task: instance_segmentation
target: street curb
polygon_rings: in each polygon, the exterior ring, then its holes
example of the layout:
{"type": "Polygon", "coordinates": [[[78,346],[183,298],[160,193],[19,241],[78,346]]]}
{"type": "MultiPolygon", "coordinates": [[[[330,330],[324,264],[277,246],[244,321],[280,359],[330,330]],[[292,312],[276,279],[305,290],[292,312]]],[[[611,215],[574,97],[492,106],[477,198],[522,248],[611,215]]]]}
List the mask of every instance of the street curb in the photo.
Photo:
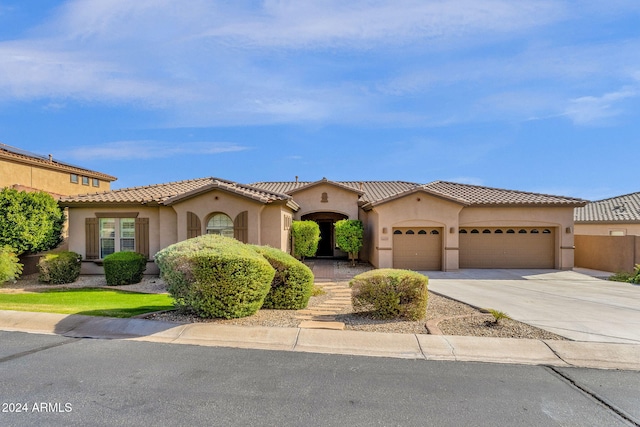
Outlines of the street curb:
{"type": "Polygon", "coordinates": [[[204,323],[187,324],[140,319],[124,319],[48,313],[38,313],[11,311],[0,311],[0,330],[57,335],[76,338],[121,339],[162,343],[304,352],[426,360],[471,361],[481,362],[630,370],[640,370],[640,345],[586,342],[434,335],[388,333],[291,328],[263,327],[250,327],[204,323]]]}

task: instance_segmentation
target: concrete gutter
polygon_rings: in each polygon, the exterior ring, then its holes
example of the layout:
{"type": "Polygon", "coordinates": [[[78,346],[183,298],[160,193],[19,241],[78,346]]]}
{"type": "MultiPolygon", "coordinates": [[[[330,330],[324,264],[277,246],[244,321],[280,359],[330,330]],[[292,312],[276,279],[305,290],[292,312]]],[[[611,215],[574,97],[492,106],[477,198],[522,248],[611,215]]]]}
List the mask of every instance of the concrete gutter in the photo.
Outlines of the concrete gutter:
{"type": "Polygon", "coordinates": [[[38,313],[11,311],[0,311],[0,330],[59,335],[78,338],[121,339],[176,344],[182,344],[334,354],[432,360],[467,361],[608,369],[640,370],[640,345],[566,341],[490,338],[459,336],[383,333],[291,328],[261,327],[248,327],[207,323],[185,324],[138,319],[122,319],[48,313],[38,313]]]}

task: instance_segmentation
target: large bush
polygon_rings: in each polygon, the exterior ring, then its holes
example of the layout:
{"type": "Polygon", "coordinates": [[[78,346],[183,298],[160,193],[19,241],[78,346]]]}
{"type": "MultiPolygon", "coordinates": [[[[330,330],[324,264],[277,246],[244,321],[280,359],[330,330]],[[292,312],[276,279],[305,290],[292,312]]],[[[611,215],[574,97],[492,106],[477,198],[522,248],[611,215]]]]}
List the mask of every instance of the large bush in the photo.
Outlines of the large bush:
{"type": "Polygon", "coordinates": [[[13,280],[19,277],[22,272],[22,264],[19,263],[19,259],[15,252],[10,246],[4,246],[0,248],[0,284],[10,280],[13,280]]]}
{"type": "Polygon", "coordinates": [[[315,256],[317,251],[320,238],[320,232],[319,225],[313,221],[293,221],[291,228],[293,243],[293,254],[297,259],[302,259],[315,256]]]}
{"type": "Polygon", "coordinates": [[[249,316],[255,314],[263,304],[265,298],[271,287],[275,272],[267,260],[250,246],[231,238],[217,235],[204,235],[169,246],[156,254],[155,259],[160,269],[162,278],[167,284],[169,293],[175,300],[177,307],[191,311],[202,317],[211,318],[235,318],[249,316]]]}
{"type": "Polygon", "coordinates": [[[139,283],[142,279],[146,266],[147,260],[145,255],[135,252],[126,251],[122,252],[116,252],[106,256],[103,260],[103,264],[107,285],[113,286],[124,285],[139,283]]]}
{"type": "Polygon", "coordinates": [[[426,315],[428,296],[428,280],[426,276],[408,270],[386,269],[370,270],[356,276],[349,282],[352,289],[352,302],[355,310],[372,312],[375,317],[384,318],[403,318],[413,320],[419,320],[426,315]]]}
{"type": "Polygon", "coordinates": [[[305,265],[290,255],[278,249],[265,246],[253,246],[253,248],[265,258],[275,270],[275,274],[269,292],[266,296],[262,307],[272,309],[302,309],[306,307],[313,290],[314,277],[312,271],[305,265]]]}
{"type": "Polygon", "coordinates": [[[359,252],[363,245],[363,237],[364,233],[362,221],[358,220],[351,220],[346,219],[335,222],[335,227],[336,245],[343,251],[348,253],[352,265],[354,266],[359,252]]]}
{"type": "Polygon", "coordinates": [[[54,199],[48,194],[44,192],[27,192],[6,188],[0,191],[0,246],[10,245],[19,254],[26,252],[34,253],[49,250],[58,246],[62,240],[62,230],[64,223],[64,214],[54,199]]]}
{"type": "Polygon", "coordinates": [[[65,284],[74,282],[79,278],[81,267],[81,255],[77,253],[68,251],[47,254],[40,258],[38,265],[39,274],[38,278],[40,282],[54,284],[65,284]]]}

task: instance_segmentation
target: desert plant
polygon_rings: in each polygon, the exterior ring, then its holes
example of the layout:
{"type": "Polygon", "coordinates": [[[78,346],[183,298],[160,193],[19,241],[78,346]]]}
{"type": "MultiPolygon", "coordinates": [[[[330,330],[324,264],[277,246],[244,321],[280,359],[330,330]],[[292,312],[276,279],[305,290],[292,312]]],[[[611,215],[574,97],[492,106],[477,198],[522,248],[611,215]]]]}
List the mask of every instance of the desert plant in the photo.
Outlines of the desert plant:
{"type": "Polygon", "coordinates": [[[18,278],[22,272],[22,264],[19,263],[19,259],[15,252],[10,246],[4,246],[0,248],[0,284],[18,278]]]}
{"type": "Polygon", "coordinates": [[[116,252],[106,256],[103,261],[105,276],[107,285],[113,286],[133,284],[138,283],[142,280],[146,265],[147,259],[143,254],[127,251],[122,252],[116,252]]]}
{"type": "Polygon", "coordinates": [[[494,318],[493,324],[499,324],[500,320],[505,319],[509,320],[510,319],[511,319],[509,315],[504,312],[498,310],[492,309],[487,309],[487,310],[494,318]]]}
{"type": "Polygon", "coordinates": [[[302,309],[306,307],[312,293],[314,278],[312,271],[304,264],[290,255],[278,249],[266,246],[253,246],[254,249],[266,259],[275,270],[275,274],[269,292],[265,298],[262,308],[279,309],[302,309]]]}
{"type": "Polygon", "coordinates": [[[77,253],[69,251],[60,252],[47,254],[40,258],[38,265],[39,274],[38,278],[40,282],[54,284],[63,284],[75,282],[78,278],[80,274],[82,256],[77,253]]]}
{"type": "Polygon", "coordinates": [[[627,272],[623,271],[618,272],[608,278],[608,280],[613,281],[623,282],[635,284],[640,284],[640,264],[636,264],[632,273],[627,272]]]}
{"type": "Polygon", "coordinates": [[[321,296],[326,294],[326,291],[321,287],[322,286],[314,285],[312,289],[311,297],[316,297],[321,296]]]}
{"type": "Polygon", "coordinates": [[[177,307],[206,318],[235,318],[253,315],[263,304],[265,298],[271,287],[275,272],[267,260],[252,248],[234,239],[218,235],[204,235],[169,246],[156,254],[155,259],[170,294],[174,299],[177,307]]]}
{"type": "Polygon", "coordinates": [[[291,228],[293,243],[293,254],[296,258],[304,260],[307,257],[312,257],[316,254],[320,237],[320,232],[319,225],[313,221],[293,221],[291,228]]]}
{"type": "Polygon", "coordinates": [[[341,250],[348,253],[352,266],[355,266],[358,253],[362,248],[364,231],[362,221],[358,220],[349,220],[345,219],[336,222],[335,226],[336,244],[341,250]]]}
{"type": "Polygon", "coordinates": [[[428,277],[409,270],[387,269],[370,270],[356,276],[349,282],[352,289],[352,301],[355,311],[370,311],[376,318],[404,318],[414,320],[425,318],[428,298],[428,277]]]}

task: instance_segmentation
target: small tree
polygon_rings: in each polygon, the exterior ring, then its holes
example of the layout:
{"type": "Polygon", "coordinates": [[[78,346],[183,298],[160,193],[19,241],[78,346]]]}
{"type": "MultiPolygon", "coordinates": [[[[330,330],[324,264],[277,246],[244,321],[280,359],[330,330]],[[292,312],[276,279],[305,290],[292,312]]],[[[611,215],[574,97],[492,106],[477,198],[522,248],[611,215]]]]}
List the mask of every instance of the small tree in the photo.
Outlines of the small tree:
{"type": "Polygon", "coordinates": [[[293,254],[296,258],[304,260],[307,257],[314,257],[318,248],[318,243],[320,239],[320,229],[318,224],[313,221],[293,221],[291,228],[293,243],[293,254]]]}
{"type": "Polygon", "coordinates": [[[363,237],[364,231],[362,222],[359,220],[349,220],[346,219],[335,222],[336,245],[343,251],[348,253],[352,266],[355,266],[359,251],[360,251],[363,245],[363,237]]]}
{"type": "Polygon", "coordinates": [[[18,254],[26,252],[34,253],[49,250],[58,246],[62,240],[62,230],[64,222],[64,214],[52,196],[45,192],[24,192],[9,188],[6,188],[0,191],[0,246],[6,245],[15,249],[18,254]]]}

